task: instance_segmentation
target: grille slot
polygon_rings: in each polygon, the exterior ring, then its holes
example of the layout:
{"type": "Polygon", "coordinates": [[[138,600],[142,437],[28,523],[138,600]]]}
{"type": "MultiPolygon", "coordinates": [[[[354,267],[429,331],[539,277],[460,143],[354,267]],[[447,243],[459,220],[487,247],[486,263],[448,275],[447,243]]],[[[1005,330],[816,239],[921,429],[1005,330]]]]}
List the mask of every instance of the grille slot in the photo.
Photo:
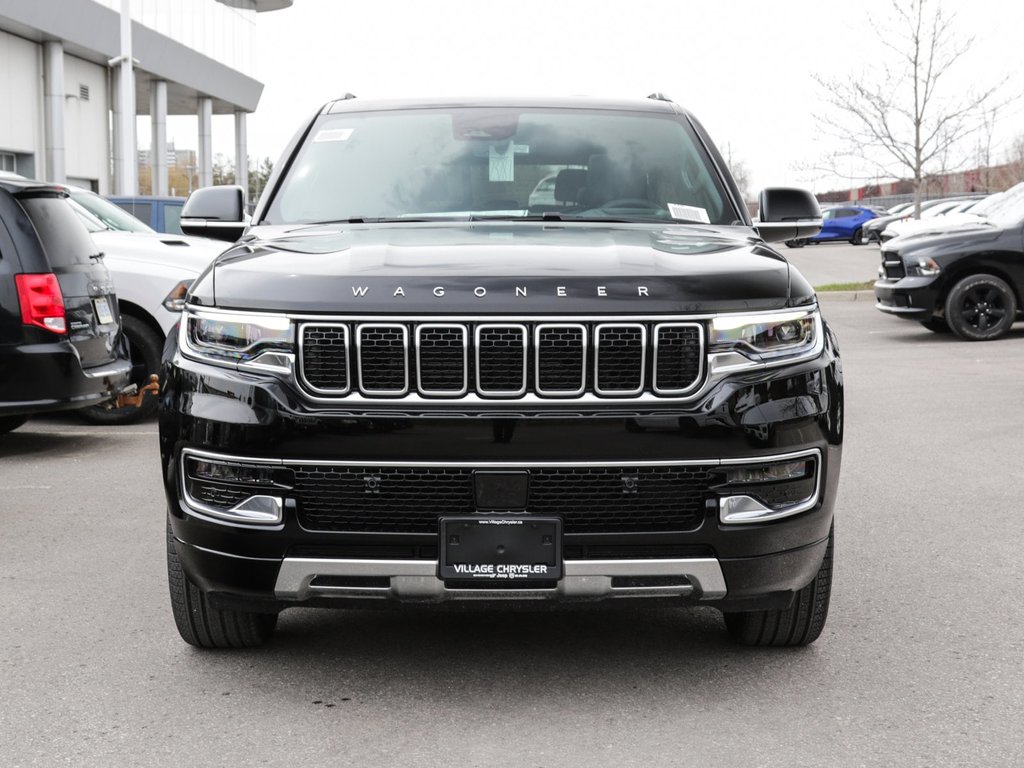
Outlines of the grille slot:
{"type": "Polygon", "coordinates": [[[347,325],[307,325],[303,327],[300,339],[301,349],[301,374],[307,385],[314,391],[319,393],[340,395],[348,392],[350,388],[349,367],[348,359],[349,335],[347,325]]]}
{"type": "Polygon", "coordinates": [[[404,395],[408,390],[408,329],[402,324],[382,324],[378,325],[364,324],[357,328],[357,352],[359,363],[359,386],[364,393],[372,395],[404,395]]]}
{"type": "Polygon", "coordinates": [[[519,396],[526,393],[527,386],[527,346],[528,332],[524,325],[478,325],[476,329],[476,350],[477,388],[480,394],[490,396],[519,396]]]}
{"type": "Polygon", "coordinates": [[[693,389],[701,380],[704,362],[702,326],[691,323],[666,323],[656,325],[654,331],[654,391],[659,394],[683,394],[693,389]]]}
{"type": "Polygon", "coordinates": [[[586,361],[587,331],[584,325],[574,325],[538,324],[535,329],[536,381],[536,391],[541,395],[572,396],[582,394],[586,385],[586,361]]]}
{"type": "Polygon", "coordinates": [[[424,324],[417,327],[416,336],[418,371],[417,383],[419,392],[426,395],[459,396],[468,392],[468,331],[464,325],[440,325],[424,324]]]}
{"type": "MultiPolygon", "coordinates": [[[[711,496],[714,466],[683,466],[547,467],[531,469],[528,513],[563,516],[565,533],[663,532],[692,530],[700,525],[705,516],[705,500],[711,496]]],[[[385,533],[437,533],[438,517],[475,513],[473,467],[403,467],[311,465],[294,465],[299,521],[305,529],[325,531],[371,531],[385,533]]]]}
{"type": "Polygon", "coordinates": [[[646,328],[641,324],[627,324],[621,325],[603,324],[595,328],[594,349],[594,364],[595,390],[598,394],[627,396],[642,393],[644,386],[646,355],[646,328]]]}

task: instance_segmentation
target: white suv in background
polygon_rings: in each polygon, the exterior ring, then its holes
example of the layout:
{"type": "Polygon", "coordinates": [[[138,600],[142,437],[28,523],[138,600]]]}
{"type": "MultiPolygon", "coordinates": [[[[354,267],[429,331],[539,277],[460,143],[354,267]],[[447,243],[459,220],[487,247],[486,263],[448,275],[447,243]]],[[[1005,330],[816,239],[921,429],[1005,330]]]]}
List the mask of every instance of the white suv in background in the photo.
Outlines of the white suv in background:
{"type": "MultiPolygon", "coordinates": [[[[61,184],[69,191],[72,203],[90,231],[114,282],[125,333],[130,343],[133,365],[132,382],[141,385],[147,381],[150,374],[158,372],[165,336],[177,322],[185,293],[191,283],[225,247],[225,243],[205,238],[158,233],[116,205],[88,190],[61,184]]],[[[105,409],[99,406],[78,411],[84,419],[95,423],[123,424],[141,420],[156,410],[156,397],[148,396],[140,408],[105,409]]]]}

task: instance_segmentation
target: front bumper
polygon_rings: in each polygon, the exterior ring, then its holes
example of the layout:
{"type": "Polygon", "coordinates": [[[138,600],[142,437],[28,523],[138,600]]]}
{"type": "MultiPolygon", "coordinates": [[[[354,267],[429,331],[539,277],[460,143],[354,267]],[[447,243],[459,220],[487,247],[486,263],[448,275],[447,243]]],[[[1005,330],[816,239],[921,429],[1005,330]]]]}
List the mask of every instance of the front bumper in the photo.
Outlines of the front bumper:
{"type": "Polygon", "coordinates": [[[841,460],[843,393],[841,365],[830,335],[824,353],[811,362],[726,379],[697,401],[655,413],[592,412],[549,416],[367,415],[358,417],[305,401],[284,381],[205,365],[173,356],[164,367],[160,422],[164,480],[174,544],[188,577],[222,606],[243,603],[249,610],[277,610],[292,605],[343,605],[355,602],[500,600],[589,601],[620,597],[667,597],[729,609],[781,607],[812,580],[822,560],[831,525],[841,460]],[[558,581],[528,588],[476,589],[438,579],[438,531],[324,530],[303,523],[303,496],[284,506],[279,524],[259,526],[214,519],[187,499],[182,478],[183,453],[294,465],[420,465],[448,468],[460,465],[495,467],[687,464],[733,465],[809,453],[818,458],[814,502],[785,518],[732,525],[724,522],[724,508],[711,493],[694,524],[678,528],[595,530],[565,531],[563,544],[565,575],[558,581]]]}
{"type": "Polygon", "coordinates": [[[936,312],[941,297],[936,285],[936,277],[907,277],[896,280],[883,278],[876,281],[873,287],[876,300],[876,309],[885,313],[912,320],[923,321],[930,319],[936,312]]]}

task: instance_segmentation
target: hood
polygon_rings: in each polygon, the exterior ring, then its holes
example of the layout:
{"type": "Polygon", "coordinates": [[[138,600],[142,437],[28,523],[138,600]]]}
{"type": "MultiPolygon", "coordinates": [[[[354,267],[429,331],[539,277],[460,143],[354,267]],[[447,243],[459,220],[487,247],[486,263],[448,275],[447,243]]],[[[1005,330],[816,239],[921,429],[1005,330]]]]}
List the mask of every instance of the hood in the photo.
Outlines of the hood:
{"type": "MultiPolygon", "coordinates": [[[[529,223],[445,223],[252,229],[246,241],[227,252],[192,288],[192,302],[226,308],[303,312],[388,313],[612,313],[736,311],[790,307],[790,264],[745,228],[529,223]]],[[[798,304],[813,301],[813,293],[801,277],[798,304]]]]}
{"type": "Polygon", "coordinates": [[[975,244],[993,241],[1000,237],[1003,230],[985,220],[975,217],[975,221],[962,222],[958,225],[954,223],[944,227],[934,226],[911,231],[893,238],[884,245],[885,250],[899,250],[903,252],[909,248],[913,248],[958,246],[965,243],[975,244]]]}
{"type": "Polygon", "coordinates": [[[157,264],[198,274],[204,270],[226,247],[224,243],[209,239],[179,235],[143,232],[133,232],[109,230],[91,233],[93,240],[109,260],[116,261],[124,260],[157,264]]]}
{"type": "Polygon", "coordinates": [[[919,220],[912,219],[895,222],[888,228],[899,236],[915,233],[933,233],[947,231],[968,224],[980,224],[985,222],[983,217],[966,212],[943,214],[945,215],[919,220]]]}

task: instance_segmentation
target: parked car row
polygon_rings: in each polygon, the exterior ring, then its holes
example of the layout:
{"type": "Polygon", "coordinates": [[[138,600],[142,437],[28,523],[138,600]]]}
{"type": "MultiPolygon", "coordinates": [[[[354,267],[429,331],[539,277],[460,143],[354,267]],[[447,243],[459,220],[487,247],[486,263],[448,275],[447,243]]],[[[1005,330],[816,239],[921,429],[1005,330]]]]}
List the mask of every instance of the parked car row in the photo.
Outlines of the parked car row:
{"type": "Polygon", "coordinates": [[[992,340],[1005,336],[1016,321],[1024,317],[1024,182],[1005,192],[991,196],[943,222],[944,217],[924,219],[882,243],[879,278],[874,285],[877,309],[886,313],[920,322],[923,326],[937,333],[951,332],[964,339],[974,341],[992,340]]]}
{"type": "MultiPolygon", "coordinates": [[[[862,235],[862,242],[867,243],[871,242],[880,243],[895,236],[903,228],[918,220],[915,216],[915,203],[911,201],[891,209],[887,216],[877,218],[865,225],[862,235]]],[[[926,220],[945,215],[958,209],[978,203],[984,198],[980,195],[962,195],[957,197],[928,200],[922,202],[920,208],[920,220],[926,220]]]]}

